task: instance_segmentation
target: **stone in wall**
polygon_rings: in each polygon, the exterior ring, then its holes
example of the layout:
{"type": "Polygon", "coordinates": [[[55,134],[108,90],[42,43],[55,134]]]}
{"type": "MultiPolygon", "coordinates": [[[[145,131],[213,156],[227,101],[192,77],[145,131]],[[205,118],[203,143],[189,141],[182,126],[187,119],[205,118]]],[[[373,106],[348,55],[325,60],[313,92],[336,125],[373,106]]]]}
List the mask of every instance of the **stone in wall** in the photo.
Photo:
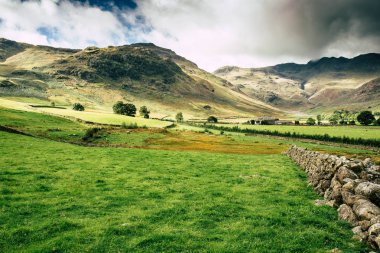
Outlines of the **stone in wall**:
{"type": "Polygon", "coordinates": [[[316,192],[321,195],[334,206],[338,208],[338,215],[340,219],[345,220],[353,226],[354,238],[366,242],[373,248],[379,248],[380,244],[380,166],[373,165],[369,158],[363,160],[353,159],[349,159],[343,156],[339,156],[324,154],[298,147],[293,145],[287,152],[287,155],[293,160],[307,173],[309,185],[313,187],[316,192]]]}

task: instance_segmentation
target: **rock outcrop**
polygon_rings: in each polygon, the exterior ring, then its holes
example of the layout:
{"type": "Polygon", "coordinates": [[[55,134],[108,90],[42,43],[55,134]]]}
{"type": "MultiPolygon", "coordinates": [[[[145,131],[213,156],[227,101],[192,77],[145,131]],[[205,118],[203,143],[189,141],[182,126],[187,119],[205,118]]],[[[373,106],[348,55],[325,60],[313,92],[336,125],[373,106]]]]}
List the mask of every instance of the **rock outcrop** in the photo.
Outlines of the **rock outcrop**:
{"type": "Polygon", "coordinates": [[[370,159],[361,160],[355,159],[349,159],[343,156],[325,154],[293,146],[287,151],[287,155],[305,170],[308,175],[309,184],[313,187],[315,191],[326,199],[330,203],[338,209],[338,217],[348,222],[353,226],[354,238],[367,243],[374,248],[380,248],[380,167],[372,164],[370,159]]]}

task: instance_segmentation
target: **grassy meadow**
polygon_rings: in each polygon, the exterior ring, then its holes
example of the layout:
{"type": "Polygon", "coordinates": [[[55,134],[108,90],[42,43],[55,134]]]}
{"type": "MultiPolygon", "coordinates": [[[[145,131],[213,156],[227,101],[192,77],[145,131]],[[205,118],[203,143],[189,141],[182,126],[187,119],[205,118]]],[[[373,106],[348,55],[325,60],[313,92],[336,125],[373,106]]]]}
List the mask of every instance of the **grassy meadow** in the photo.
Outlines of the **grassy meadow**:
{"type": "Polygon", "coordinates": [[[237,252],[241,251],[262,252],[272,252],[287,251],[322,252],[338,247],[348,252],[356,252],[364,246],[349,239],[352,235],[346,223],[336,221],[336,211],[328,207],[316,207],[312,202],[318,197],[306,185],[305,175],[287,157],[280,155],[259,155],[207,154],[200,152],[181,152],[134,149],[88,148],[6,133],[0,133],[2,144],[0,148],[2,156],[0,178],[1,182],[0,245],[1,252],[17,252],[24,251],[47,252],[53,251],[66,252],[90,251],[95,252],[167,252],[192,251],[237,252]]]}
{"type": "Polygon", "coordinates": [[[349,224],[338,220],[336,210],[327,206],[315,206],[314,201],[319,198],[307,184],[306,174],[288,158],[282,154],[292,143],[320,151],[356,157],[379,157],[375,151],[261,137],[215,131],[206,132],[201,128],[182,126],[173,129],[151,128],[126,129],[119,127],[102,127],[97,136],[85,142],[82,138],[88,128],[97,127],[62,118],[39,113],[0,108],[0,125],[33,135],[25,136],[0,131],[0,252],[330,252],[337,247],[344,252],[368,252],[367,246],[351,239],[352,235],[349,224]],[[63,141],[81,144],[74,145],[63,141]]]}
{"type": "Polygon", "coordinates": [[[107,124],[120,125],[124,123],[127,124],[136,124],[140,127],[144,126],[149,127],[155,127],[162,128],[168,126],[172,124],[171,122],[163,121],[152,119],[146,119],[138,117],[131,117],[120,115],[105,111],[90,110],[84,111],[77,111],[73,110],[68,106],[63,106],[67,108],[65,109],[44,107],[32,107],[29,105],[36,105],[40,106],[44,104],[50,106],[47,102],[43,103],[37,99],[18,99],[21,101],[17,101],[6,99],[0,98],[0,107],[18,110],[31,111],[59,116],[74,119],[78,119],[84,121],[92,122],[100,124],[107,124]]]}

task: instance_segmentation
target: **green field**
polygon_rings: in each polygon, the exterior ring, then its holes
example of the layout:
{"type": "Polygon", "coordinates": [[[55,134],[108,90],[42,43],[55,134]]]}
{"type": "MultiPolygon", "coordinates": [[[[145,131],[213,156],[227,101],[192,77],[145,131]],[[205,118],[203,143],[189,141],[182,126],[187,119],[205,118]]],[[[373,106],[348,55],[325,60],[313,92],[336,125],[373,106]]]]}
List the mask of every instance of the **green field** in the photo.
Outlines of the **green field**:
{"type": "MultiPolygon", "coordinates": [[[[138,129],[104,128],[98,138],[91,140],[90,145],[101,145],[97,147],[85,147],[59,142],[68,140],[85,144],[81,139],[86,129],[91,126],[44,114],[6,109],[0,109],[0,125],[31,134],[36,137],[0,132],[0,252],[232,252],[329,252],[337,247],[344,252],[365,252],[369,250],[365,245],[351,239],[352,233],[348,224],[337,220],[336,210],[326,206],[315,206],[314,201],[319,198],[307,184],[306,174],[282,153],[294,142],[253,136],[235,135],[186,131],[182,129],[138,129]]],[[[373,151],[315,144],[297,141],[296,144],[312,149],[348,155],[379,156],[373,151]]]]}
{"type": "MultiPolygon", "coordinates": [[[[0,107],[19,110],[32,111],[41,113],[45,113],[75,119],[103,124],[110,124],[121,125],[122,123],[131,124],[135,123],[139,126],[155,127],[162,128],[168,126],[172,124],[171,122],[163,121],[152,119],[146,119],[138,117],[131,117],[122,115],[114,114],[110,112],[100,111],[75,111],[68,107],[67,109],[49,108],[42,108],[44,107],[35,108],[31,107],[29,103],[23,102],[18,102],[6,99],[0,98],[0,107]]],[[[35,104],[41,105],[41,103],[37,103],[35,104]]],[[[46,105],[50,105],[47,102],[46,105]]]]}
{"type": "Polygon", "coordinates": [[[218,126],[231,127],[238,126],[242,129],[248,129],[265,130],[276,131],[284,133],[287,132],[311,135],[316,135],[314,134],[322,135],[327,134],[331,136],[343,137],[343,136],[355,138],[372,139],[380,139],[380,126],[299,126],[277,125],[243,125],[229,124],[231,125],[223,124],[217,124],[218,126]]]}

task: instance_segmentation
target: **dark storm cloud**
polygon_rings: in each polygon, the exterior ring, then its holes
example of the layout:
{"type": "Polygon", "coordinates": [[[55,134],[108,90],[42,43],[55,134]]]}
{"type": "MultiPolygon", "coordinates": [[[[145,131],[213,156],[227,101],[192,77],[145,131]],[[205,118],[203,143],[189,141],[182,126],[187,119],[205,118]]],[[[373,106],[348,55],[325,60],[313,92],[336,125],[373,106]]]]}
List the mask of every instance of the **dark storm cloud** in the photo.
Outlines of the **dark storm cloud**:
{"type": "MultiPolygon", "coordinates": [[[[355,37],[358,41],[368,39],[372,40],[380,45],[380,1],[374,0],[337,0],[333,1],[325,0],[312,1],[292,0],[288,0],[274,7],[274,11],[272,14],[279,16],[284,28],[288,30],[290,35],[295,36],[298,40],[298,44],[294,47],[287,45],[292,53],[298,53],[296,52],[305,53],[305,51],[310,50],[315,53],[323,52],[326,48],[342,39],[355,37]]],[[[294,42],[290,38],[289,42],[294,42]]],[[[286,37],[283,38],[287,41],[286,37]]]]}

